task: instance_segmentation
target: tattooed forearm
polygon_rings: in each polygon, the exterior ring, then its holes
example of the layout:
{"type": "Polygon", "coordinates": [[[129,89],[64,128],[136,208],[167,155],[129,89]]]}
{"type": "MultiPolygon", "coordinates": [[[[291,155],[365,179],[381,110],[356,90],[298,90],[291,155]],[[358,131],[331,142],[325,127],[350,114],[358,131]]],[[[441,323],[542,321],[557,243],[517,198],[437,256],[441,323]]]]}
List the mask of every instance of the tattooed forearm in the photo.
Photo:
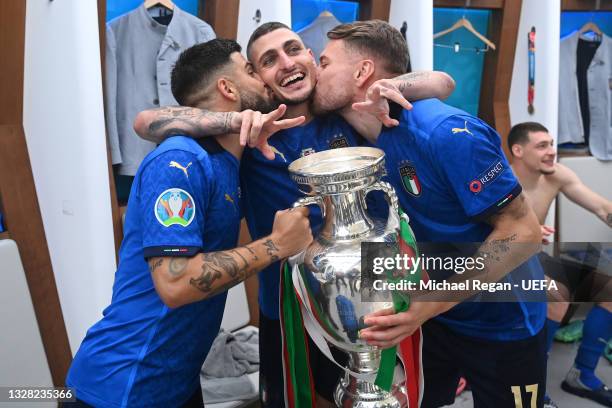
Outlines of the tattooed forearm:
{"type": "Polygon", "coordinates": [[[209,268],[217,270],[225,271],[232,277],[238,276],[241,270],[246,267],[246,261],[244,266],[240,267],[236,259],[232,255],[236,254],[236,250],[232,250],[228,252],[221,251],[223,252],[207,253],[203,254],[203,262],[202,269],[209,268]]]}
{"type": "Polygon", "coordinates": [[[275,262],[279,260],[278,254],[279,250],[271,239],[267,239],[263,244],[266,248],[266,253],[269,255],[272,262],[275,262]]]}
{"type": "Polygon", "coordinates": [[[518,234],[515,233],[510,236],[504,238],[498,239],[494,239],[490,241],[489,240],[489,245],[500,248],[501,251],[507,252],[509,249],[509,245],[507,245],[511,242],[516,241],[518,234]]]}
{"type": "Polygon", "coordinates": [[[240,276],[245,274],[247,269],[249,265],[248,261],[241,255],[239,251],[235,250],[232,250],[232,252],[236,254],[236,256],[240,258],[243,264],[242,268],[238,269],[237,271],[237,275],[240,276]]]}
{"type": "Polygon", "coordinates": [[[510,236],[504,238],[498,239],[494,239],[483,243],[482,247],[479,250],[475,257],[482,257],[487,260],[493,260],[499,262],[504,254],[511,251],[510,243],[516,241],[519,235],[515,233],[510,236]]]}
{"type": "Polygon", "coordinates": [[[211,292],[214,288],[214,284],[215,280],[221,278],[224,271],[233,279],[229,282],[232,286],[245,279],[247,273],[247,269],[249,265],[245,258],[236,250],[231,250],[228,252],[223,251],[212,253],[206,253],[202,255],[203,260],[201,268],[203,273],[197,278],[192,278],[189,283],[204,292],[211,292]],[[242,267],[236,258],[240,259],[242,267]]]}
{"type": "Polygon", "coordinates": [[[398,91],[403,94],[406,89],[412,87],[416,84],[424,80],[428,80],[430,76],[430,72],[412,72],[399,76],[393,79],[397,82],[398,91]]]}
{"type": "Polygon", "coordinates": [[[209,297],[216,296],[216,295],[224,292],[230,289],[239,283],[241,281],[232,280],[210,291],[208,294],[209,297]]]}
{"type": "Polygon", "coordinates": [[[172,258],[169,263],[169,267],[168,269],[171,275],[175,277],[177,277],[183,274],[184,273],[189,261],[188,258],[180,257],[175,257],[177,258],[172,258]]]}
{"type": "Polygon", "coordinates": [[[425,71],[421,72],[411,72],[391,79],[397,89],[406,99],[417,100],[427,98],[435,98],[444,99],[448,97],[455,88],[455,81],[447,74],[440,71],[425,71]]]}
{"type": "Polygon", "coordinates": [[[252,259],[255,261],[259,259],[256,254],[254,250],[250,247],[248,246],[250,245],[245,245],[245,249],[252,255],[252,259]]]}
{"type": "Polygon", "coordinates": [[[151,118],[147,121],[148,125],[145,129],[137,128],[137,131],[143,138],[159,142],[172,135],[181,134],[193,137],[197,137],[222,134],[238,130],[231,128],[232,120],[239,113],[233,112],[212,112],[196,108],[178,107],[165,107],[148,111],[151,118]]]}
{"type": "Polygon", "coordinates": [[[171,260],[170,271],[163,276],[174,278],[173,284],[184,290],[184,298],[194,301],[209,297],[222,292],[238,284],[280,258],[286,256],[285,252],[281,251],[282,245],[278,245],[271,239],[265,238],[245,246],[223,251],[203,253],[196,257],[189,259],[185,265],[178,258],[171,260]],[[200,293],[194,293],[193,288],[197,289],[200,293]]]}
{"type": "Polygon", "coordinates": [[[202,267],[203,271],[199,277],[190,279],[190,284],[203,292],[207,293],[211,291],[215,280],[220,279],[222,275],[221,271],[213,269],[208,270],[204,266],[202,267]]]}
{"type": "Polygon", "coordinates": [[[152,273],[163,264],[163,259],[158,259],[156,260],[151,260],[149,263],[150,272],[152,273]]]}

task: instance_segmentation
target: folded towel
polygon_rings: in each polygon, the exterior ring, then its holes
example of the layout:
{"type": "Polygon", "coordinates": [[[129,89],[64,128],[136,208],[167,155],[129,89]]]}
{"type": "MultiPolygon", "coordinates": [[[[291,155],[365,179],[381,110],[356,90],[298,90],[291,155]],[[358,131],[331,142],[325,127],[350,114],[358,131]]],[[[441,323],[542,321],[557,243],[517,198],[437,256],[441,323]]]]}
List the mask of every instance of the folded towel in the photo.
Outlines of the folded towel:
{"type": "Polygon", "coordinates": [[[258,330],[254,328],[243,330],[237,334],[227,332],[221,329],[212,346],[202,367],[200,378],[205,403],[209,404],[229,401],[244,400],[256,398],[258,393],[247,374],[259,371],[258,330]]]}

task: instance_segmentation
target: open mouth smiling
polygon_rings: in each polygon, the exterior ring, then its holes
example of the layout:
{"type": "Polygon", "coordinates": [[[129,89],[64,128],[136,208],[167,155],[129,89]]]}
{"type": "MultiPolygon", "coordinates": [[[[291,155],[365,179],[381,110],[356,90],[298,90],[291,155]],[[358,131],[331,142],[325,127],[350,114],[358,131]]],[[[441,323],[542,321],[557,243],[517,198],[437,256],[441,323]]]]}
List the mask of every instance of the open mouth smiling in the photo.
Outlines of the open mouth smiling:
{"type": "Polygon", "coordinates": [[[296,73],[289,75],[282,79],[281,78],[280,85],[282,87],[287,87],[301,81],[305,78],[305,73],[301,72],[296,72],[296,73]]]}

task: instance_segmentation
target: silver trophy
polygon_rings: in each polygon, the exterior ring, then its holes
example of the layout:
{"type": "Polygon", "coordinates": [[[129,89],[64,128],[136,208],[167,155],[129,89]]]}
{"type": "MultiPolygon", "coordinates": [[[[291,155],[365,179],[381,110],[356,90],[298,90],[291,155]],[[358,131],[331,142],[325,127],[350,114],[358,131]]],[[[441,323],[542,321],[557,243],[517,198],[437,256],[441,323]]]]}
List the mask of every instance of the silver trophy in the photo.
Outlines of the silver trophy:
{"type": "Polygon", "coordinates": [[[381,348],[371,346],[359,339],[358,332],[363,327],[364,316],[382,309],[392,309],[393,305],[390,295],[385,301],[367,302],[362,301],[362,280],[369,271],[361,271],[361,242],[382,242],[397,243],[399,223],[397,195],[390,185],[379,180],[385,174],[384,154],[380,149],[365,147],[350,147],[330,150],[309,155],[294,161],[289,167],[292,179],[297,182],[301,191],[308,195],[296,202],[294,206],[319,205],[323,218],[323,226],[319,233],[293,266],[293,281],[299,294],[307,298],[304,320],[311,321],[306,326],[313,339],[320,334],[327,341],[349,355],[348,373],[339,382],[334,395],[335,403],[340,407],[376,407],[397,408],[407,406],[404,383],[395,384],[389,393],[372,384],[381,361],[381,348]],[[367,214],[366,195],[375,190],[382,190],[385,194],[390,208],[388,220],[378,220],[367,214]]]}

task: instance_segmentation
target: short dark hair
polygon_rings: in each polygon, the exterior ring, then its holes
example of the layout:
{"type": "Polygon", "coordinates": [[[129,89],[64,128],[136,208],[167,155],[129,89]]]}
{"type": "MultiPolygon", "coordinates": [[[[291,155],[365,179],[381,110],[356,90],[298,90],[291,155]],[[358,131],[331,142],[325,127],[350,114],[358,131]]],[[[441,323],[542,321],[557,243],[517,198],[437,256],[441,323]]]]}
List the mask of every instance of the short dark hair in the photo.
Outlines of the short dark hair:
{"type": "Polygon", "coordinates": [[[514,125],[508,135],[508,146],[512,155],[512,148],[515,144],[519,144],[523,145],[529,141],[529,132],[544,132],[549,133],[548,129],[541,124],[536,122],[525,122],[514,125]]]}
{"type": "Polygon", "coordinates": [[[179,104],[185,106],[193,106],[201,101],[206,96],[201,92],[209,87],[212,81],[216,80],[216,73],[230,63],[230,58],[231,54],[241,51],[241,47],[236,41],[227,39],[221,39],[217,38],[204,43],[197,44],[183,51],[179,57],[171,73],[171,87],[173,95],[179,104]]]}
{"type": "Polygon", "coordinates": [[[358,51],[363,52],[379,58],[383,60],[385,65],[385,70],[394,74],[402,74],[406,73],[408,65],[408,50],[406,41],[399,31],[389,24],[381,20],[370,20],[366,21],[358,21],[351,23],[338,25],[327,33],[328,38],[344,40],[348,46],[353,48],[358,51]]]}
{"type": "Polygon", "coordinates": [[[251,35],[248,42],[246,51],[247,53],[247,57],[249,61],[253,62],[251,56],[251,48],[253,43],[262,36],[278,29],[285,29],[292,30],[288,26],[280,22],[266,22],[258,27],[251,35]]]}

